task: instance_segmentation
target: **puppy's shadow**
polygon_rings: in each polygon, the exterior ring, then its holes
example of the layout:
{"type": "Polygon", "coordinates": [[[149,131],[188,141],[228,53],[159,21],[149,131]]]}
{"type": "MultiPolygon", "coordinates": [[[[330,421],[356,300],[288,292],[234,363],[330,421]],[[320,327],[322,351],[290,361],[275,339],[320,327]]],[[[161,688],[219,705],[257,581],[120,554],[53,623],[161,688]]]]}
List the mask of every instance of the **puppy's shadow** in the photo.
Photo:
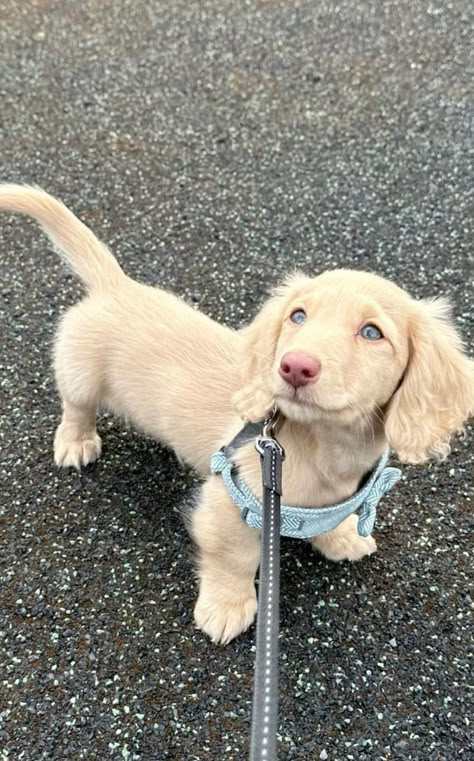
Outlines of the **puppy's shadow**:
{"type": "Polygon", "coordinates": [[[159,533],[162,542],[163,530],[171,536],[175,534],[185,537],[186,529],[182,515],[187,505],[192,503],[200,480],[194,472],[179,461],[171,450],[110,418],[99,420],[99,431],[103,439],[103,452],[98,461],[81,471],[81,482],[83,487],[96,496],[100,495],[110,503],[112,510],[121,512],[121,520],[128,522],[127,517],[136,524],[141,536],[153,542],[159,533]]]}

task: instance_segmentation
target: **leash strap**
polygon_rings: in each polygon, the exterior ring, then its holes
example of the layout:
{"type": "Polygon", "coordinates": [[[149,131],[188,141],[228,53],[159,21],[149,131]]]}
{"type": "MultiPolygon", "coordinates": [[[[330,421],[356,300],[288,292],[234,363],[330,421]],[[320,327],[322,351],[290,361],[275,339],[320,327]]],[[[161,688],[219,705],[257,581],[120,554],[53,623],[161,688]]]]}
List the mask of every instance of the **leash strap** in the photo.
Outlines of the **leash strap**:
{"type": "Polygon", "coordinates": [[[275,414],[268,425],[267,420],[263,430],[263,434],[257,438],[256,447],[261,456],[263,491],[263,517],[259,585],[253,703],[250,754],[250,761],[277,761],[278,694],[279,606],[280,572],[280,510],[282,489],[281,482],[283,450],[272,434],[275,414]]]}

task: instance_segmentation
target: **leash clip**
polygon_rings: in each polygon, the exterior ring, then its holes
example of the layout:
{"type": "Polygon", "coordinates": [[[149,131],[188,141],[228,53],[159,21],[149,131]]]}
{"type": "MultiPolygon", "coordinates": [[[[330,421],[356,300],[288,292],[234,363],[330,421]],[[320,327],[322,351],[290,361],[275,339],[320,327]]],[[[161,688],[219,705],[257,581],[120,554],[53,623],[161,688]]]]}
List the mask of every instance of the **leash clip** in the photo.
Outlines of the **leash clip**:
{"type": "Polygon", "coordinates": [[[273,407],[263,422],[262,433],[256,437],[255,446],[260,455],[263,456],[267,446],[274,448],[279,453],[281,460],[285,460],[285,453],[284,449],[280,443],[275,437],[274,432],[280,419],[280,414],[277,407],[273,407]]]}

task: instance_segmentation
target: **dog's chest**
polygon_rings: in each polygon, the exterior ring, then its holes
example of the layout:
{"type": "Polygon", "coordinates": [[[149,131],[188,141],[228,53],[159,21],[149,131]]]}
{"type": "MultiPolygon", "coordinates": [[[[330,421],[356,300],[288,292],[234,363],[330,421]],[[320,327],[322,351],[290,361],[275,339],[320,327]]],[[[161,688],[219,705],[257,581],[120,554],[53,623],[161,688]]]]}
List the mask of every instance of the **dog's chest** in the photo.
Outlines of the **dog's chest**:
{"type": "MultiPolygon", "coordinates": [[[[282,500],[284,504],[301,507],[316,507],[335,504],[346,499],[356,492],[363,476],[370,470],[380,452],[359,452],[349,450],[341,444],[334,444],[322,451],[316,452],[303,446],[285,447],[286,456],[283,465],[282,481],[283,491],[282,500]]],[[[252,445],[247,445],[240,450],[236,459],[242,479],[252,490],[256,496],[261,497],[262,485],[260,458],[252,445]]]]}

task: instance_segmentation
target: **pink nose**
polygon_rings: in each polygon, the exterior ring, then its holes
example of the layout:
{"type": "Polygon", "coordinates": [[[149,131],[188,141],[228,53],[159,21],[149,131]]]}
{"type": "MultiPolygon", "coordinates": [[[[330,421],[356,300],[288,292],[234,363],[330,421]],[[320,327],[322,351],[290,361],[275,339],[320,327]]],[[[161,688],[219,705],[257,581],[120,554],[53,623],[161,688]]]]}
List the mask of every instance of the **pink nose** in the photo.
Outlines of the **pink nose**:
{"type": "Polygon", "coordinates": [[[284,354],[280,363],[279,374],[288,383],[295,388],[306,385],[316,380],[321,370],[321,362],[313,355],[295,351],[291,351],[284,354]]]}

